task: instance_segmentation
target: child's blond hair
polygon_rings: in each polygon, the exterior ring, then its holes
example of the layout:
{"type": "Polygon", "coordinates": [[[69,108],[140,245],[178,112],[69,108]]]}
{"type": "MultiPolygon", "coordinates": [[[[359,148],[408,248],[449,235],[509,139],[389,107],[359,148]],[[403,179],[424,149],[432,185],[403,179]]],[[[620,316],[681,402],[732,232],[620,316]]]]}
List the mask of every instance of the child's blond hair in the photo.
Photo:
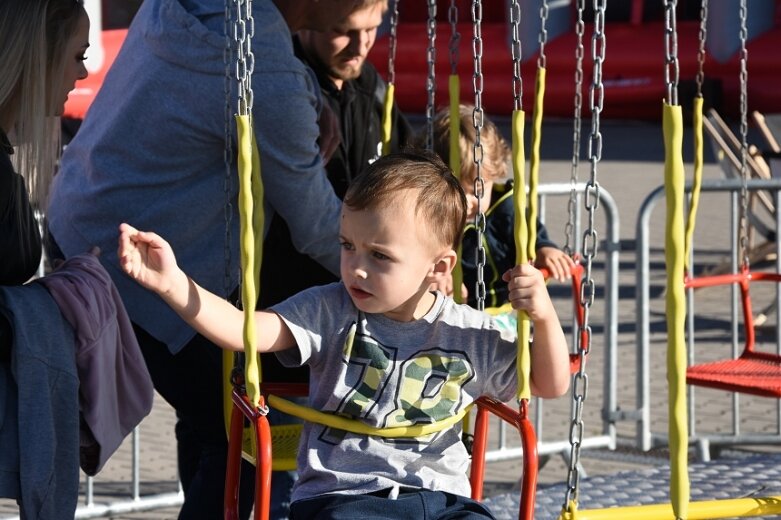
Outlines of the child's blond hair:
{"type": "MultiPolygon", "coordinates": [[[[483,125],[480,131],[480,141],[483,151],[481,167],[481,176],[487,180],[498,181],[505,178],[507,174],[507,166],[510,156],[510,149],[507,143],[494,123],[483,116],[483,125]]],[[[474,162],[474,146],[476,139],[476,131],[473,120],[474,106],[461,104],[459,108],[459,144],[461,164],[460,175],[462,180],[468,182],[473,181],[476,176],[476,166],[474,162]]],[[[433,150],[444,159],[449,158],[450,140],[450,112],[448,108],[438,112],[433,121],[433,150]]]]}

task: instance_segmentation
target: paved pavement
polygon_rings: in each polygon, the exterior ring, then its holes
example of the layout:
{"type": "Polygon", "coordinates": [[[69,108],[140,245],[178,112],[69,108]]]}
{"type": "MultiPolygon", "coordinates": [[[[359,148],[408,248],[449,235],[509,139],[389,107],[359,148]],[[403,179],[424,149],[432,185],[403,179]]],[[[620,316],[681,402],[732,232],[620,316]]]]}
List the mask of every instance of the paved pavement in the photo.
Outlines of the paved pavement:
{"type": "MultiPolygon", "coordinates": [[[[619,407],[624,410],[635,409],[636,380],[635,229],[638,208],[647,195],[663,182],[663,152],[660,126],[653,124],[604,121],[603,125],[604,153],[599,168],[599,184],[615,199],[619,211],[621,244],[619,282],[618,331],[619,370],[616,382],[619,407]]],[[[667,428],[666,385],[664,371],[665,356],[664,283],[662,249],[663,203],[652,219],[651,246],[651,354],[652,420],[654,432],[664,433],[667,428]]],[[[152,414],[140,426],[141,453],[140,496],[177,492],[172,410],[158,397],[152,414]]],[[[635,427],[634,422],[622,422],[617,425],[619,449],[613,451],[602,448],[584,450],[582,464],[588,475],[608,474],[621,470],[653,467],[666,463],[666,451],[662,448],[646,453],[634,449],[635,427]]],[[[726,205],[722,199],[709,198],[702,200],[695,240],[698,245],[695,261],[697,268],[705,269],[722,261],[728,252],[729,236],[726,205]]],[[[601,340],[604,307],[599,298],[592,309],[591,320],[595,327],[595,343],[589,356],[590,384],[584,414],[587,437],[602,434],[603,350],[601,340]]],[[[547,123],[543,135],[542,182],[569,182],[571,137],[569,122],[547,123]]],[[[98,505],[131,498],[131,444],[129,439],[112,458],[94,483],[94,503],[98,505]]],[[[698,391],[695,425],[699,432],[730,432],[732,427],[731,398],[726,392],[698,391]]],[[[742,432],[774,432],[778,410],[777,400],[741,397],[743,411],[738,420],[742,432]]],[[[543,421],[537,432],[543,440],[560,441],[568,439],[570,405],[568,397],[544,403],[543,421]]],[[[520,459],[489,463],[486,474],[486,495],[492,495],[516,488],[521,471],[520,459]]],[[[697,309],[716,327],[708,332],[709,343],[723,345],[725,334],[718,331],[725,327],[723,295],[715,292],[706,295],[704,304],[697,309]]],[[[546,224],[553,238],[562,244],[566,210],[565,199],[552,199],[548,202],[546,224]]],[[[567,477],[567,465],[562,455],[545,456],[539,477],[541,483],[563,482],[567,477]]],[[[112,519],[161,519],[176,518],[178,507],[162,507],[151,511],[115,514],[112,519]]],[[[563,286],[551,285],[551,291],[562,314],[567,317],[572,296],[563,286]]],[[[722,172],[709,155],[704,178],[722,179],[722,172]]],[[[0,519],[15,514],[14,505],[0,500],[0,519]]],[[[599,260],[595,266],[597,283],[601,282],[604,262],[599,260]]],[[[774,331],[775,317],[771,315],[763,330],[774,331]]],[[[582,181],[589,175],[586,162],[580,170],[582,181]]],[[[597,227],[603,229],[605,218],[598,216],[597,227]]],[[[746,450],[769,449],[765,447],[742,447],[746,450]]],[[[729,349],[719,345],[718,350],[726,355],[729,349]]],[[[500,126],[506,129],[506,120],[500,119],[500,126]]]]}

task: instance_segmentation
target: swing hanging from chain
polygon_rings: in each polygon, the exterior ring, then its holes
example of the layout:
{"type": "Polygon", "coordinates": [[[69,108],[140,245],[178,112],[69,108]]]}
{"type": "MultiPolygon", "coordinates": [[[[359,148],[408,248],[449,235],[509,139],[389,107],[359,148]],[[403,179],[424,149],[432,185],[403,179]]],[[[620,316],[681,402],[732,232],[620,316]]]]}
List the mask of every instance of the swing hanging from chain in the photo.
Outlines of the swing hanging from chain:
{"type": "Polygon", "coordinates": [[[766,272],[752,272],[750,268],[749,253],[748,182],[748,153],[747,134],[748,130],[747,67],[748,54],[746,49],[747,29],[747,3],[743,0],[740,7],[740,125],[740,172],[741,186],[739,198],[739,224],[738,245],[740,265],[739,272],[732,274],[687,279],[686,286],[692,288],[728,284],[737,284],[740,288],[745,336],[744,350],[737,359],[702,364],[689,367],[685,378],[689,384],[776,398],[781,397],[781,356],[755,350],[755,337],[754,322],[749,289],[751,282],[760,282],[781,283],[781,274],[766,272]]]}

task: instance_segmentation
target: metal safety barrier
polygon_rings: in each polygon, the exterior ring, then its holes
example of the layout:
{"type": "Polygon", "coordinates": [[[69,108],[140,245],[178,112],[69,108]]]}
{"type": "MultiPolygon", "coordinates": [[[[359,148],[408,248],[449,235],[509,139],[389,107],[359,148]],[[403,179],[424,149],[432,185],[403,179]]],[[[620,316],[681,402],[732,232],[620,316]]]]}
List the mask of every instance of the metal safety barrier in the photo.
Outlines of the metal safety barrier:
{"type": "MultiPolygon", "coordinates": [[[[599,195],[605,221],[605,239],[599,248],[605,263],[604,278],[604,327],[603,332],[604,360],[602,369],[603,397],[601,417],[602,427],[601,434],[583,436],[581,447],[586,448],[615,448],[616,440],[616,430],[613,418],[618,411],[617,400],[617,347],[618,325],[617,309],[618,301],[618,278],[620,243],[619,236],[619,217],[617,207],[613,198],[604,188],[600,188],[599,195]]],[[[569,196],[573,188],[577,195],[574,250],[579,251],[581,244],[581,232],[580,223],[582,195],[586,187],[585,183],[578,183],[574,187],[569,183],[548,183],[538,185],[539,209],[540,220],[545,222],[547,197],[558,196],[569,196]]],[[[538,454],[543,455],[559,454],[568,462],[571,445],[568,436],[558,439],[545,435],[543,399],[534,398],[532,405],[534,426],[538,439],[538,454]]],[[[486,454],[486,462],[500,461],[521,457],[521,446],[510,444],[509,439],[516,440],[514,435],[508,436],[504,424],[497,420],[497,438],[486,454]]],[[[572,344],[577,345],[576,335],[578,330],[573,317],[572,336],[572,344]]],[[[560,424],[565,423],[560,418],[556,418],[560,424]]]]}
{"type": "MultiPolygon", "coordinates": [[[[636,223],[636,254],[637,258],[636,271],[637,361],[637,381],[636,410],[627,414],[627,419],[636,420],[636,448],[646,451],[654,447],[667,445],[667,435],[651,431],[650,336],[650,225],[652,212],[656,204],[664,195],[664,186],[660,186],[648,195],[641,206],[636,223]]],[[[741,401],[739,394],[733,393],[731,397],[731,433],[698,435],[696,431],[695,400],[694,388],[690,386],[687,393],[690,440],[697,448],[700,460],[709,460],[711,445],[764,444],[781,442],[781,400],[776,401],[775,433],[740,433],[741,401]]],[[[732,271],[736,271],[739,264],[738,223],[741,179],[703,180],[702,193],[727,193],[729,200],[729,250],[732,271]]],[[[730,300],[730,330],[733,358],[739,354],[739,303],[736,292],[733,288],[730,300]]],[[[781,206],[781,179],[747,181],[748,192],[764,191],[772,193],[775,209],[781,206]]],[[[688,319],[687,341],[690,366],[694,361],[694,340],[693,319],[688,319]]],[[[778,286],[775,293],[775,312],[777,326],[781,321],[781,310],[778,286]]],[[[775,239],[776,269],[781,273],[781,244],[775,239]]],[[[692,293],[690,288],[686,315],[695,317],[692,293]]],[[[777,351],[781,351],[781,327],[775,326],[777,351]]],[[[775,230],[781,229],[781,212],[775,210],[775,230]]],[[[691,193],[691,185],[686,185],[686,192],[691,193]]]]}

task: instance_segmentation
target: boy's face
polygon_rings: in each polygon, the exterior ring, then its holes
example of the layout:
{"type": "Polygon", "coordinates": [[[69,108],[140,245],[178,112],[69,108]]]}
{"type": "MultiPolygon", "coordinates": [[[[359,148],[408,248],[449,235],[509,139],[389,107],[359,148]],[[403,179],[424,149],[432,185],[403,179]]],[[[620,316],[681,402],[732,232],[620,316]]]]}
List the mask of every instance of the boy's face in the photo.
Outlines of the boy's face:
{"type": "Polygon", "coordinates": [[[422,316],[429,308],[422,309],[421,296],[427,292],[431,279],[432,272],[442,250],[449,250],[437,244],[425,222],[415,215],[415,193],[410,190],[401,193],[386,207],[355,211],[343,205],[340,231],[341,251],[341,278],[353,302],[361,311],[382,314],[397,321],[409,321],[422,316]]]}
{"type": "MultiPolygon", "coordinates": [[[[478,200],[475,194],[474,185],[474,176],[465,176],[460,179],[460,183],[466,196],[467,208],[466,220],[468,225],[472,220],[473,221],[478,211],[478,200]]],[[[480,202],[481,202],[482,210],[486,211],[490,202],[490,197],[492,190],[493,180],[484,178],[484,186],[483,195],[480,202]]]]}

